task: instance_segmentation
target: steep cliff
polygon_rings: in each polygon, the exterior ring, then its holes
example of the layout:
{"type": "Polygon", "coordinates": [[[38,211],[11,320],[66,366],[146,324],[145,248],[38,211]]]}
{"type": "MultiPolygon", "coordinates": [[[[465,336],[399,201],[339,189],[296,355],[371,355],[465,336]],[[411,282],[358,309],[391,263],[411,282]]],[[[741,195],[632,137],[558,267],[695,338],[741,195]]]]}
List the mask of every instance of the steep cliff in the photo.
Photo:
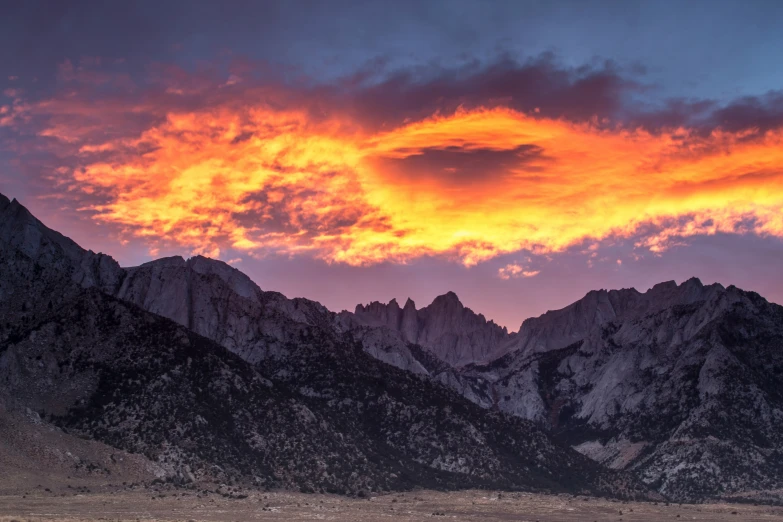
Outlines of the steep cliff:
{"type": "Polygon", "coordinates": [[[452,291],[435,298],[431,304],[421,309],[416,309],[414,302],[409,298],[402,309],[394,299],[387,304],[373,302],[367,305],[358,305],[353,314],[355,324],[376,327],[384,327],[393,333],[397,334],[402,341],[423,347],[440,360],[452,366],[458,366],[492,359],[506,350],[514,347],[514,334],[509,335],[506,329],[465,307],[452,291]]]}

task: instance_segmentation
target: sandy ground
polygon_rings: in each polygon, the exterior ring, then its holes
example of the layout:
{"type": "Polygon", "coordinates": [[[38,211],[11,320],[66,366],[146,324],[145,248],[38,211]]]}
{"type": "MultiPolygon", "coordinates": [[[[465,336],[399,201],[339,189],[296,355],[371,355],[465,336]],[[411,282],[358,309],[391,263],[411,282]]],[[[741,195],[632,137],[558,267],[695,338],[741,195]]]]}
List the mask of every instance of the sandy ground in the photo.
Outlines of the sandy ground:
{"type": "Polygon", "coordinates": [[[190,491],[165,490],[87,492],[81,491],[48,491],[36,487],[29,491],[0,495],[0,522],[61,521],[230,521],[275,520],[405,521],[424,520],[526,521],[553,522],[698,520],[703,521],[783,521],[783,507],[723,504],[689,505],[624,502],[593,498],[479,491],[470,491],[446,493],[427,491],[379,496],[366,499],[358,499],[329,495],[276,492],[243,492],[248,498],[228,498],[216,493],[200,494],[190,491]]]}

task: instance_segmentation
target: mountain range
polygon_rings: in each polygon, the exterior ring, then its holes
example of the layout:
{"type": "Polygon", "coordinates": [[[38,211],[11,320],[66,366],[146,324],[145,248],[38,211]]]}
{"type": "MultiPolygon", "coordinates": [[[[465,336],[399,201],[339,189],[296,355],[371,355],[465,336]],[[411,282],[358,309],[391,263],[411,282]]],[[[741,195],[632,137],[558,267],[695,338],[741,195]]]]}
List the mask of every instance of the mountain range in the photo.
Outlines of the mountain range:
{"type": "MultiPolygon", "coordinates": [[[[25,207],[0,195],[0,426],[14,423],[33,433],[57,433],[46,454],[73,454],[77,446],[84,455],[57,461],[66,473],[118,473],[118,454],[142,475],[191,483],[206,480],[354,494],[415,488],[503,488],[689,500],[757,495],[783,486],[783,309],[752,292],[698,281],[660,283],[644,293],[633,289],[593,291],[568,307],[523,321],[518,332],[510,332],[469,309],[450,291],[419,310],[413,301],[359,304],[353,312],[333,312],[316,302],[264,290],[231,265],[199,256],[162,258],[133,268],[120,267],[110,256],[90,252],[37,220],[25,207]]],[[[25,458],[42,458],[24,439],[0,446],[0,461],[23,467],[25,458]]]]}

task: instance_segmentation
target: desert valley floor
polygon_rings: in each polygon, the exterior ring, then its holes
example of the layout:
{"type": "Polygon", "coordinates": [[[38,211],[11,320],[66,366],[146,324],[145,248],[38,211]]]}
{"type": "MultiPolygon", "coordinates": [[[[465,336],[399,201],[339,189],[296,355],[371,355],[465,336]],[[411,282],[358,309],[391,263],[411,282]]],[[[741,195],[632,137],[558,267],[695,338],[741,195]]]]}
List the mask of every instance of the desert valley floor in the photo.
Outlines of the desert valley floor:
{"type": "Polygon", "coordinates": [[[0,522],[67,521],[185,521],[316,520],[369,521],[392,520],[409,521],[431,519],[449,520],[554,522],[695,520],[700,521],[783,521],[783,507],[760,506],[736,504],[681,504],[630,502],[566,495],[545,495],[525,493],[502,493],[487,491],[440,492],[424,491],[390,494],[362,499],[328,495],[275,492],[244,492],[235,496],[247,498],[229,498],[217,493],[202,494],[180,490],[148,490],[126,491],[114,489],[47,490],[43,486],[12,493],[6,490],[0,494],[0,522]]]}

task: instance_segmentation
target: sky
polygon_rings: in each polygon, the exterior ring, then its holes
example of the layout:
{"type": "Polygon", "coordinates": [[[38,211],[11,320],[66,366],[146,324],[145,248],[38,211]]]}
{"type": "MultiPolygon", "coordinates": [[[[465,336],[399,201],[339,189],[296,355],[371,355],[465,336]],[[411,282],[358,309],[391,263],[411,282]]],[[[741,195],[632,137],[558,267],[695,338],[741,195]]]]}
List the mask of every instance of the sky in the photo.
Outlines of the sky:
{"type": "Polygon", "coordinates": [[[420,307],[453,290],[466,306],[515,331],[525,318],[568,305],[592,289],[633,288],[643,291],[660,281],[696,278],[757,291],[770,300],[783,303],[783,69],[778,65],[783,42],[783,3],[775,1],[429,1],[413,1],[55,2],[13,1],[0,5],[0,192],[19,200],[41,220],[90,249],[110,254],[126,267],[168,255],[204,255],[226,261],[249,275],[264,289],[314,299],[337,311],[370,301],[412,298],[420,307]]]}

